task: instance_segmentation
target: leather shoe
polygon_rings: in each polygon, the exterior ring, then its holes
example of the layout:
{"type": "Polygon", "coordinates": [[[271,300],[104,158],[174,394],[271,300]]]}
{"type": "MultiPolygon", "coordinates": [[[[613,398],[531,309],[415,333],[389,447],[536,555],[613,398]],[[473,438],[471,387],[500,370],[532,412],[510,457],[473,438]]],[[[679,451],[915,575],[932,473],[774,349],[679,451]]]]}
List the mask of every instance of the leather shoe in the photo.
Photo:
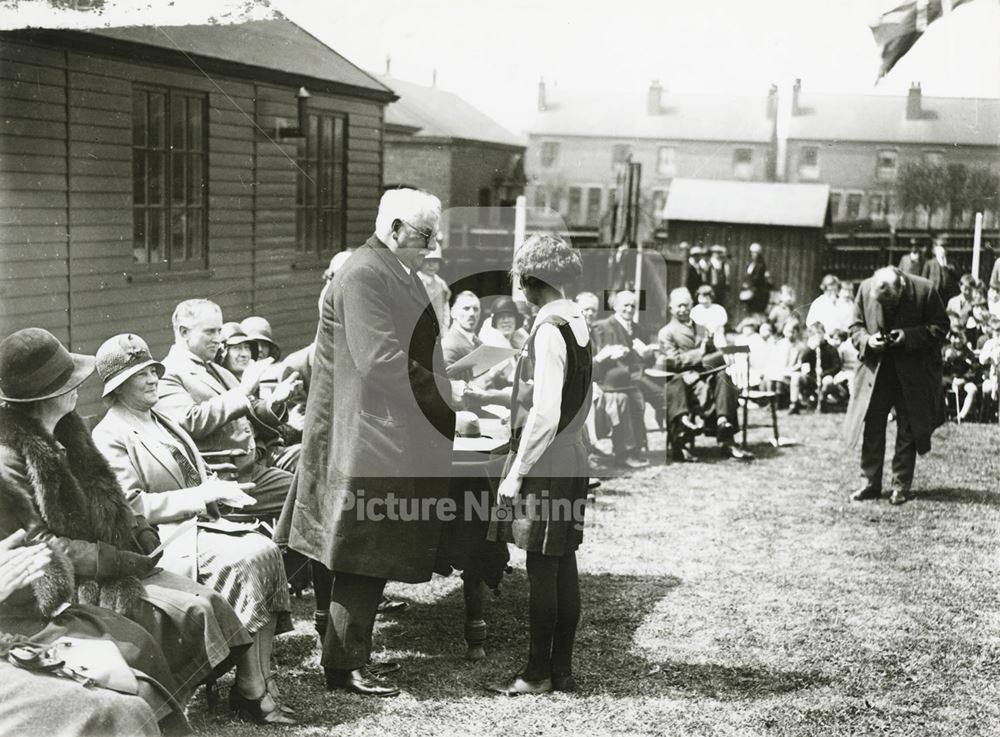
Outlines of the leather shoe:
{"type": "Polygon", "coordinates": [[[377,607],[377,614],[392,614],[404,611],[408,608],[409,604],[403,601],[393,600],[384,597],[377,607]]]}
{"type": "Polygon", "coordinates": [[[730,458],[738,460],[749,460],[754,458],[753,454],[738,447],[735,444],[729,443],[724,445],[724,453],[730,458]]]}
{"type": "Polygon", "coordinates": [[[386,661],[388,662],[374,663],[370,662],[362,669],[366,676],[370,676],[376,678],[381,678],[392,673],[399,671],[401,666],[398,662],[386,661]]]}
{"type": "Polygon", "coordinates": [[[889,501],[891,505],[902,505],[910,499],[909,491],[900,487],[895,487],[892,491],[889,501]]]}
{"type": "Polygon", "coordinates": [[[865,485],[850,495],[850,499],[853,501],[863,501],[877,499],[881,498],[881,490],[875,488],[869,485],[865,485]]]}
{"type": "Polygon", "coordinates": [[[636,456],[626,456],[622,459],[621,464],[630,469],[640,469],[648,467],[650,465],[649,461],[636,456]]]}
{"type": "Polygon", "coordinates": [[[527,694],[542,694],[551,692],[553,689],[553,683],[551,677],[536,681],[528,681],[518,675],[508,682],[501,684],[492,685],[488,687],[491,691],[509,696],[513,696],[527,694]]]}
{"type": "Polygon", "coordinates": [[[343,670],[325,669],[325,676],[327,690],[341,690],[365,696],[390,697],[399,695],[399,688],[391,685],[378,683],[366,677],[363,668],[349,671],[343,670]]]}

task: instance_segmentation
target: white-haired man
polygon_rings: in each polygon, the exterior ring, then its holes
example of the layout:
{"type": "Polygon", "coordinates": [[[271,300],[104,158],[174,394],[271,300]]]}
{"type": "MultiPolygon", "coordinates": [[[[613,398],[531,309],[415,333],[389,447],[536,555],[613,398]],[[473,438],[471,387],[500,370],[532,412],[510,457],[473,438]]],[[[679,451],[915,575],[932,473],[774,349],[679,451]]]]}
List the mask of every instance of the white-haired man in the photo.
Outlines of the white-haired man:
{"type": "Polygon", "coordinates": [[[328,688],[375,696],[394,696],[400,690],[375,678],[367,665],[371,653],[373,624],[386,580],[416,583],[431,579],[442,522],[432,515],[423,516],[437,497],[447,496],[455,422],[452,389],[445,377],[438,321],[417,271],[436,239],[440,216],[440,200],[423,192],[405,189],[387,191],[380,202],[374,234],[343,264],[326,293],[318,328],[294,508],[291,514],[290,546],[327,567],[334,574],[329,617],[321,658],[328,688]],[[399,502],[409,503],[402,513],[417,507],[419,514],[401,513],[399,502]]]}
{"type": "Polygon", "coordinates": [[[854,321],[850,329],[851,339],[858,351],[861,363],[854,375],[854,388],[845,420],[845,434],[852,449],[861,443],[861,469],[866,483],[851,496],[856,502],[881,497],[887,421],[890,411],[895,409],[897,434],[892,466],[891,504],[899,505],[909,500],[917,455],[930,451],[932,431],[944,422],[942,383],[942,346],[949,327],[949,320],[940,296],[930,281],[921,277],[904,274],[896,267],[884,267],[860,284],[856,301],[854,321]]]}
{"type": "Polygon", "coordinates": [[[175,309],[172,319],[175,341],[164,361],[165,372],[158,385],[159,400],[157,408],[184,428],[193,438],[202,452],[230,452],[234,456],[222,459],[235,465],[239,480],[257,485],[249,493],[258,500],[251,513],[262,518],[276,518],[280,513],[291,482],[291,474],[275,468],[269,468],[256,461],[255,422],[274,433],[285,415],[285,401],[302,385],[296,372],[279,382],[266,401],[256,397],[260,373],[247,371],[241,381],[213,360],[221,344],[222,313],[218,305],[204,298],[182,301],[175,309]]]}

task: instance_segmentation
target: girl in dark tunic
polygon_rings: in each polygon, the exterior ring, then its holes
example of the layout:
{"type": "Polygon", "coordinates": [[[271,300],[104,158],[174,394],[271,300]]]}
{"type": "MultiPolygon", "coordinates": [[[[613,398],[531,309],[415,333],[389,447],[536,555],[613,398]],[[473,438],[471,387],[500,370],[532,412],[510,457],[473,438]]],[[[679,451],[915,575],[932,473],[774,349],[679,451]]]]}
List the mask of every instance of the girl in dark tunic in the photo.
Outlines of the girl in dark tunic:
{"type": "Polygon", "coordinates": [[[563,289],[583,272],[579,255],[558,237],[543,234],[530,237],[515,254],[512,275],[519,279],[528,301],[540,308],[515,370],[511,420],[511,447],[498,492],[497,520],[491,527],[490,538],[510,542],[526,551],[530,591],[528,664],[508,682],[494,688],[509,695],[576,689],[572,674],[572,651],[580,609],[579,585],[575,551],[581,543],[588,482],[587,453],[582,434],[590,402],[592,361],[588,327],[577,305],[566,298],[563,289]]]}

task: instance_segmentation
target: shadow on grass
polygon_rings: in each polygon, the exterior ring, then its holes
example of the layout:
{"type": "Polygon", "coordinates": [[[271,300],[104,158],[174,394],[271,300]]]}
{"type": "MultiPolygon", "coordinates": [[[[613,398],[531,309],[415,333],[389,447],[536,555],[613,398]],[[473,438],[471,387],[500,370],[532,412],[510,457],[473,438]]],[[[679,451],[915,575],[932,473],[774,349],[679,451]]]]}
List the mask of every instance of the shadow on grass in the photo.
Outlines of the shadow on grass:
{"type": "MultiPolygon", "coordinates": [[[[582,617],[576,640],[574,670],[582,696],[603,695],[613,697],[655,696],[678,691],[724,699],[749,698],[792,691],[821,683],[821,678],[814,674],[712,664],[664,663],[646,658],[634,641],[636,633],[659,601],[682,583],[676,576],[581,575],[582,617]]],[[[488,685],[506,680],[523,666],[527,653],[527,582],[523,570],[505,578],[501,597],[487,603],[488,640],[486,661],[472,662],[464,661],[463,620],[463,598],[460,588],[431,605],[412,603],[405,615],[382,624],[380,639],[391,658],[402,663],[397,684],[420,700],[463,698],[488,695],[488,685]]]]}
{"type": "Polygon", "coordinates": [[[1000,506],[1000,494],[983,489],[937,487],[929,490],[918,490],[914,496],[914,501],[935,501],[968,504],[980,504],[992,506],[1000,506]]]}

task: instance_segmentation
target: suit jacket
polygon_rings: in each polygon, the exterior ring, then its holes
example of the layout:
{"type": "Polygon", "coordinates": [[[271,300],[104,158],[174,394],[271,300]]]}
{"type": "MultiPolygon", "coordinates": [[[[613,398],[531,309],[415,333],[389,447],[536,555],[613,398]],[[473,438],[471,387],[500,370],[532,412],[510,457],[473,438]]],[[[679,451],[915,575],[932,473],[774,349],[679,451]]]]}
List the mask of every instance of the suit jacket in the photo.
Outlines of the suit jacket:
{"type": "Polygon", "coordinates": [[[869,350],[867,343],[870,336],[882,330],[902,329],[905,337],[903,346],[892,349],[895,358],[891,363],[897,373],[918,452],[922,454],[930,450],[930,441],[933,430],[944,422],[941,348],[949,328],[949,320],[940,296],[929,281],[920,277],[904,275],[903,295],[893,317],[887,318],[881,305],[873,296],[873,278],[866,279],[859,287],[855,305],[855,318],[850,330],[851,338],[859,354],[860,364],[854,375],[854,389],[845,419],[845,436],[850,446],[855,448],[861,438],[864,422],[884,353],[869,350]]]}
{"type": "Polygon", "coordinates": [[[634,380],[641,377],[646,366],[652,363],[652,359],[643,359],[632,347],[633,339],[637,338],[644,342],[648,342],[648,334],[637,324],[633,326],[633,335],[629,336],[625,327],[612,315],[593,324],[591,330],[592,337],[594,344],[593,351],[595,355],[607,345],[619,345],[627,347],[629,351],[623,358],[613,361],[609,360],[595,365],[593,378],[599,385],[603,383],[606,376],[611,369],[618,367],[626,369],[634,380]]]}
{"type": "MultiPolygon", "coordinates": [[[[150,523],[159,526],[162,540],[171,537],[177,525],[193,517],[206,514],[217,516],[217,509],[206,509],[200,492],[188,488],[184,473],[171,453],[160,443],[147,437],[137,416],[119,404],[113,404],[92,432],[94,442],[108,462],[135,513],[145,516],[150,523]]],[[[165,550],[161,564],[166,570],[198,580],[198,548],[197,527],[192,525],[181,537],[174,540],[165,550]]],[[[156,419],[184,444],[202,481],[208,476],[194,440],[178,425],[155,408],[151,411],[156,419]]]]}
{"type": "Polygon", "coordinates": [[[661,351],[665,357],[667,370],[673,372],[680,372],[690,370],[701,370],[703,366],[703,360],[706,354],[706,341],[709,337],[705,328],[691,321],[687,324],[682,323],[676,319],[673,319],[659,331],[658,338],[661,351]]]}
{"type": "MultiPolygon", "coordinates": [[[[471,340],[453,323],[444,334],[441,340],[444,364],[449,367],[481,345],[481,340],[476,336],[471,340]]],[[[471,379],[471,370],[467,375],[458,376],[454,378],[466,380],[471,379]]]]}
{"type": "Polygon", "coordinates": [[[929,280],[938,293],[943,303],[945,303],[959,292],[955,271],[953,265],[942,266],[937,259],[933,258],[924,263],[921,275],[925,279],[929,280]]]}
{"type": "Polygon", "coordinates": [[[276,433],[282,418],[273,413],[266,402],[246,395],[242,390],[236,377],[222,366],[212,363],[213,375],[205,364],[198,362],[190,352],[181,346],[173,345],[163,363],[166,370],[158,385],[159,400],[157,410],[172,420],[192,437],[201,451],[242,450],[244,454],[233,459],[242,480],[246,480],[254,463],[256,446],[253,420],[260,423],[263,429],[276,433]]]}
{"type": "Polygon", "coordinates": [[[373,235],[341,268],[326,294],[318,329],[300,462],[293,488],[296,497],[291,516],[290,546],[332,570],[413,583],[430,580],[442,527],[438,519],[379,519],[356,512],[358,502],[384,512],[388,495],[409,505],[447,495],[456,416],[448,403],[451,388],[445,376],[439,324],[424,287],[415,276],[407,274],[393,252],[373,235]]]}
{"type": "Polygon", "coordinates": [[[905,274],[917,276],[921,276],[924,264],[924,259],[920,256],[913,258],[910,254],[906,254],[901,257],[898,268],[905,274]]]}

